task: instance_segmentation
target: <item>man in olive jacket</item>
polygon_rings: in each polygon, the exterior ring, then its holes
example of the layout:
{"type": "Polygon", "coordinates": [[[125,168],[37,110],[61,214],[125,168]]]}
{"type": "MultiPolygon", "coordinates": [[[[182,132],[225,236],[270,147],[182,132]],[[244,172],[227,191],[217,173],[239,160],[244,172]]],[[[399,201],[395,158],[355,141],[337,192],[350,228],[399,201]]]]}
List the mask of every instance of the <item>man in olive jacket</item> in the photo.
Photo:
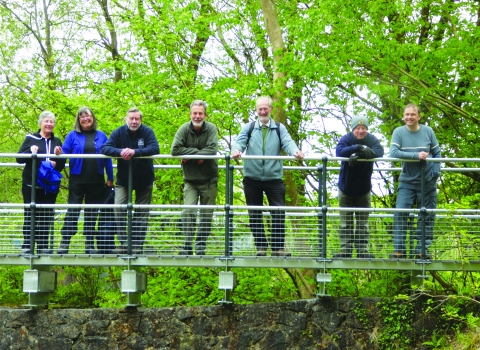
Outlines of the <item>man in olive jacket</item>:
{"type": "MultiPolygon", "coordinates": [[[[209,122],[205,121],[207,114],[207,107],[205,102],[201,100],[194,100],[190,107],[190,121],[184,124],[177,130],[171,149],[172,156],[193,155],[216,155],[218,148],[218,139],[216,126],[209,122]]],[[[216,159],[182,159],[182,166],[184,177],[184,205],[197,205],[199,201],[201,205],[215,205],[217,191],[218,173],[218,163],[216,159]]],[[[183,209],[182,214],[182,227],[185,234],[184,246],[178,255],[193,255],[192,243],[195,235],[197,209],[183,209]]],[[[195,255],[205,255],[206,241],[211,232],[213,213],[213,209],[200,209],[200,219],[195,247],[195,255]]]]}

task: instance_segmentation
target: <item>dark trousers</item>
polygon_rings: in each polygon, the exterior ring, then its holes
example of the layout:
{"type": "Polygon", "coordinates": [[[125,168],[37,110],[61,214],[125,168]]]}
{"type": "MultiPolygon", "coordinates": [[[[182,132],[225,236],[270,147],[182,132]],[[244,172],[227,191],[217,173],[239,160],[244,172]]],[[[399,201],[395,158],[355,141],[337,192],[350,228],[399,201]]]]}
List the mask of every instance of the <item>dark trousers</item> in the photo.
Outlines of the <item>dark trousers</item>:
{"type": "MultiPolygon", "coordinates": [[[[103,189],[104,185],[103,183],[90,184],[88,183],[79,183],[71,182],[69,186],[68,204],[82,204],[83,200],[87,204],[102,204],[103,189]]],[[[98,214],[98,208],[86,208],[84,211],[84,226],[83,233],[86,238],[86,247],[89,249],[93,249],[94,245],[94,237],[97,235],[95,230],[98,214]]],[[[78,230],[78,221],[80,213],[80,209],[73,208],[69,208],[65,217],[63,226],[61,231],[62,235],[62,243],[69,243],[72,236],[75,235],[78,230]]]]}
{"type": "MultiPolygon", "coordinates": [[[[263,206],[263,194],[265,193],[270,206],[285,206],[285,185],[282,180],[259,181],[246,177],[243,180],[246,201],[249,206],[263,206]]],[[[272,251],[284,250],[285,234],[285,210],[271,210],[272,223],[271,227],[271,245],[272,251]]],[[[255,243],[257,250],[266,250],[269,246],[265,234],[265,230],[261,210],[249,210],[250,229],[254,237],[255,243]]]]}
{"type": "MultiPolygon", "coordinates": [[[[48,249],[48,236],[51,228],[53,228],[54,210],[53,208],[35,208],[35,239],[38,249],[48,249]]],[[[34,249],[30,245],[31,216],[32,214],[30,207],[29,208],[24,209],[24,216],[23,231],[24,241],[21,249],[34,249]]],[[[39,188],[35,190],[35,203],[40,204],[55,204],[58,191],[46,194],[44,188],[39,188]]],[[[32,202],[32,198],[31,194],[32,188],[22,183],[22,192],[24,204],[29,204],[32,202]]]]}

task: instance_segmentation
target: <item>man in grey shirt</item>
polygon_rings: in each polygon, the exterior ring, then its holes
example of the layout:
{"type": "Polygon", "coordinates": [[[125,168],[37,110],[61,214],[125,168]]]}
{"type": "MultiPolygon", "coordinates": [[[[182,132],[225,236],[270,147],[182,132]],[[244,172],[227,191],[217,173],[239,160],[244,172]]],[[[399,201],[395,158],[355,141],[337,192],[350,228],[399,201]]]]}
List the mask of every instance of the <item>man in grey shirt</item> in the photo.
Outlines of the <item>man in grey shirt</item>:
{"type": "MultiPolygon", "coordinates": [[[[418,209],[423,206],[427,209],[435,209],[437,205],[437,191],[436,182],[440,175],[440,162],[425,162],[427,158],[441,158],[441,154],[439,144],[433,131],[430,127],[419,124],[420,116],[419,108],[414,104],[408,104],[404,110],[403,119],[406,125],[395,129],[393,133],[390,148],[390,156],[394,158],[409,159],[417,159],[421,162],[403,162],[400,176],[396,204],[396,208],[412,208],[416,201],[418,209]],[[421,203],[421,170],[425,165],[425,203],[421,203]]],[[[394,213],[394,251],[389,258],[406,258],[406,248],[405,244],[407,224],[409,213],[398,212],[394,213]]],[[[432,243],[435,213],[427,213],[425,219],[425,256],[422,256],[422,244],[420,224],[417,228],[417,245],[415,249],[416,257],[420,259],[431,259],[428,249],[432,243]]]]}

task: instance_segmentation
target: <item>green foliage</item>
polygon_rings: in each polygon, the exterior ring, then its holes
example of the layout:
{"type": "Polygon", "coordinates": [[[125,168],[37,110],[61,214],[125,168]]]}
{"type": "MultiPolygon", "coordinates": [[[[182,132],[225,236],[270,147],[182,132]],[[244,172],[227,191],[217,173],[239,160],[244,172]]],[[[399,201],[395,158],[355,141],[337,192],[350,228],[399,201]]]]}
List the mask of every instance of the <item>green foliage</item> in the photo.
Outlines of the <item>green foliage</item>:
{"type": "Polygon", "coordinates": [[[480,317],[477,316],[479,304],[476,300],[470,298],[457,295],[432,297],[428,295],[427,305],[425,313],[434,313],[439,316],[442,321],[442,326],[437,329],[431,341],[423,343],[430,346],[434,349],[477,349],[480,345],[480,339],[479,335],[480,327],[480,317]],[[452,343],[451,334],[457,335],[452,343]]]}
{"type": "Polygon", "coordinates": [[[294,300],[298,299],[296,289],[291,280],[283,269],[234,269],[237,274],[238,285],[232,296],[234,303],[245,304],[264,302],[281,301],[294,300]]]}
{"type": "Polygon", "coordinates": [[[361,323],[366,327],[369,325],[368,310],[361,305],[363,304],[359,301],[356,301],[355,306],[353,309],[353,311],[361,323]]]}
{"type": "MultiPolygon", "coordinates": [[[[221,270],[213,268],[183,268],[170,267],[166,268],[146,268],[148,285],[147,290],[142,296],[142,306],[149,307],[193,306],[208,305],[216,305],[224,296],[224,292],[218,289],[218,275],[221,270]]],[[[238,304],[293,300],[297,299],[295,288],[283,269],[236,269],[238,285],[232,294],[233,301],[238,304]]],[[[98,304],[102,307],[121,307],[126,303],[126,299],[117,291],[111,290],[98,304]]]]}
{"type": "Polygon", "coordinates": [[[25,293],[23,293],[23,271],[27,269],[27,267],[21,266],[2,266],[0,269],[0,305],[10,307],[17,307],[24,304],[28,304],[28,295],[25,293]]]}
{"type": "Polygon", "coordinates": [[[65,267],[62,269],[57,269],[58,277],[58,288],[56,292],[52,294],[51,303],[56,304],[60,307],[77,308],[93,308],[101,306],[107,298],[107,295],[115,288],[115,284],[112,280],[109,268],[95,267],[65,267]]]}
{"type": "Polygon", "coordinates": [[[405,293],[409,288],[409,283],[410,277],[409,272],[393,270],[331,270],[332,280],[327,286],[329,295],[335,296],[364,297],[392,297],[400,293],[405,293]]]}
{"type": "Polygon", "coordinates": [[[413,319],[414,313],[413,305],[405,295],[400,295],[394,298],[382,300],[378,305],[381,310],[381,317],[383,321],[383,327],[378,340],[379,348],[383,350],[390,350],[409,349],[410,345],[414,339],[412,339],[411,324],[413,319]]]}

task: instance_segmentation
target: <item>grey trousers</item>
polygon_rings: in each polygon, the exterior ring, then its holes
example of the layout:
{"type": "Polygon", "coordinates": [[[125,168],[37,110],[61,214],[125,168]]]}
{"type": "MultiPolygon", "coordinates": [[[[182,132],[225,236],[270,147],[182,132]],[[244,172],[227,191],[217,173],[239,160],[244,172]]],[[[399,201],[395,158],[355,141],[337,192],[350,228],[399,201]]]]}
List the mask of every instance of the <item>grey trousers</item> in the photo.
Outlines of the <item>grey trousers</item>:
{"type": "MultiPolygon", "coordinates": [[[[132,245],[140,250],[144,242],[148,225],[148,221],[149,209],[145,209],[135,209],[132,221],[132,245]]],[[[122,245],[126,245],[127,237],[127,222],[126,217],[127,211],[120,208],[115,208],[114,210],[117,223],[117,232],[118,238],[122,245]]],[[[135,189],[135,204],[142,204],[147,205],[151,204],[153,184],[143,188],[135,189]]],[[[128,200],[128,191],[127,187],[119,186],[115,186],[115,204],[127,204],[128,200]]]]}
{"type": "MultiPolygon", "coordinates": [[[[197,223],[197,214],[199,211],[199,221],[198,230],[195,247],[197,253],[205,251],[207,239],[211,233],[213,213],[213,209],[184,209],[182,212],[182,226],[185,237],[184,249],[190,250],[195,234],[197,223]]],[[[184,205],[215,205],[217,192],[217,179],[213,179],[209,181],[185,181],[184,188],[184,205]]]]}
{"type": "MultiPolygon", "coordinates": [[[[368,245],[370,236],[368,222],[369,216],[369,212],[358,212],[351,211],[347,212],[340,212],[340,248],[342,253],[351,254],[353,248],[357,249],[357,253],[364,253],[368,251],[368,245]]],[[[349,196],[339,190],[338,198],[340,207],[347,207],[370,208],[371,204],[371,193],[369,192],[362,196],[355,197],[349,196]]]]}

